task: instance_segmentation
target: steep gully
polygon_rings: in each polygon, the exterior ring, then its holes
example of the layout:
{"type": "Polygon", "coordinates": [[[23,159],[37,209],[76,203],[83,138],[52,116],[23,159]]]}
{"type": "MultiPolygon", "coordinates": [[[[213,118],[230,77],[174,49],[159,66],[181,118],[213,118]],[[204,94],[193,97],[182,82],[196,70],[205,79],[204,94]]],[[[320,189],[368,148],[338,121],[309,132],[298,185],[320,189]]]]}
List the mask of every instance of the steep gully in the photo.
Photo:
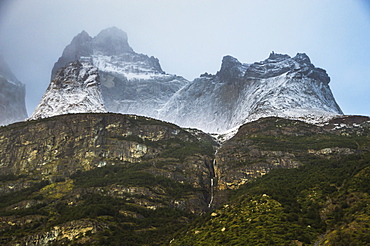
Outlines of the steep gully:
{"type": "Polygon", "coordinates": [[[208,206],[208,208],[211,208],[214,198],[214,192],[215,184],[217,180],[217,178],[215,172],[216,158],[218,150],[221,146],[221,143],[220,146],[216,150],[214,156],[214,158],[210,167],[209,166],[210,172],[210,177],[211,175],[210,182],[210,200],[208,206]]]}

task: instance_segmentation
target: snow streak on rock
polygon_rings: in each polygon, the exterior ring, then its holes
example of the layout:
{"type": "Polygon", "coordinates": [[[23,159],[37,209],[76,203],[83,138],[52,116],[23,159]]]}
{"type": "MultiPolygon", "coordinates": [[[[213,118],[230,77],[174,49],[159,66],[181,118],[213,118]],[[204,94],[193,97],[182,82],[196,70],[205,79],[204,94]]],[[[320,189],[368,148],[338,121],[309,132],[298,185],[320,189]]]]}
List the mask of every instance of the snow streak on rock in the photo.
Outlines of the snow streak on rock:
{"type": "Polygon", "coordinates": [[[76,61],[71,63],[66,67],[59,70],[51,82],[40,103],[29,119],[34,119],[45,118],[58,115],[73,113],[101,113],[106,111],[102,98],[100,89],[98,69],[90,64],[85,62],[76,61]]]}
{"type": "Polygon", "coordinates": [[[330,78],[323,69],[317,68],[311,63],[307,55],[299,54],[292,58],[287,55],[276,54],[272,53],[268,59],[250,65],[241,63],[236,59],[230,56],[224,57],[220,71],[215,75],[206,74],[195,80],[173,96],[161,110],[160,118],[170,121],[185,127],[195,127],[207,132],[223,133],[244,123],[256,120],[262,117],[275,116],[293,119],[297,119],[313,123],[321,122],[342,113],[333,96],[329,87],[330,78]]]}
{"type": "Polygon", "coordinates": [[[55,64],[53,70],[53,75],[57,69],[64,66],[69,62],[76,60],[91,62],[94,66],[98,67],[101,80],[102,94],[107,110],[113,112],[129,114],[134,114],[158,118],[158,110],[180,89],[190,82],[182,77],[164,73],[157,58],[141,54],[135,53],[128,43],[127,34],[123,31],[115,27],[111,27],[100,32],[97,36],[92,38],[84,31],[77,35],[65,49],[63,54],[55,64]]]}
{"type": "Polygon", "coordinates": [[[316,123],[324,121],[343,112],[336,103],[329,86],[330,79],[325,70],[315,67],[306,54],[298,54],[292,58],[287,55],[271,53],[267,60],[245,65],[232,56],[224,56],[220,70],[214,76],[206,73],[191,82],[182,77],[165,73],[162,69],[157,58],[134,52],[128,43],[127,34],[117,28],[113,27],[102,31],[95,37],[91,37],[84,31],[77,35],[66,48],[53,69],[53,73],[70,61],[77,60],[90,62],[99,69],[102,88],[102,94],[107,111],[148,116],[175,123],[183,127],[197,128],[207,132],[222,133],[236,128],[242,124],[262,117],[273,116],[303,120],[307,122],[316,123]]]}

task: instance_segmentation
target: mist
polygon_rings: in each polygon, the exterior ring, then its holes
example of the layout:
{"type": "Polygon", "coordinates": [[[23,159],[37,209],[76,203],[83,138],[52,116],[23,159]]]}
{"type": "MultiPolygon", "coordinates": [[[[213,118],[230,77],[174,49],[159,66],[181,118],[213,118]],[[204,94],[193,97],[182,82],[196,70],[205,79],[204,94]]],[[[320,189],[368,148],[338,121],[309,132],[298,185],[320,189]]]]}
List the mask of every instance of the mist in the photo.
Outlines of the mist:
{"type": "Polygon", "coordinates": [[[103,29],[113,26],[120,28],[128,34],[129,44],[137,52],[157,57],[161,63],[162,69],[168,73],[180,75],[192,80],[205,72],[214,74],[219,70],[223,55],[232,55],[244,63],[251,63],[266,59],[271,51],[288,54],[293,57],[296,53],[306,53],[314,65],[325,69],[331,78],[330,86],[337,101],[345,114],[370,115],[370,83],[368,73],[370,66],[370,31],[370,8],[367,1],[327,0],[312,0],[308,1],[284,0],[249,1],[237,0],[224,1],[220,0],[191,0],[185,1],[163,0],[159,1],[143,0],[128,1],[96,0],[65,0],[61,1],[39,0],[26,1],[22,0],[1,1],[0,8],[0,52],[18,79],[26,85],[26,103],[29,116],[33,111],[50,83],[51,70],[54,64],[62,54],[63,50],[77,34],[84,30],[94,37],[103,29]]]}

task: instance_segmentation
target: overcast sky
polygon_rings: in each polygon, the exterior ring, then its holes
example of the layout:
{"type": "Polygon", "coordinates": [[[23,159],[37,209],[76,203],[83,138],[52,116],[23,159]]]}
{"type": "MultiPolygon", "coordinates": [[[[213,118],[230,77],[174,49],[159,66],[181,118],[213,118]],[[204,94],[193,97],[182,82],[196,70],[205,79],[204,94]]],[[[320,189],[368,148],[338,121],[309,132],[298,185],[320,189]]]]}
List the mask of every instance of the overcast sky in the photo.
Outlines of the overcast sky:
{"type": "Polygon", "coordinates": [[[28,114],[32,113],[50,82],[51,69],[73,37],[83,30],[94,36],[107,27],[115,26],[127,32],[130,46],[137,52],[157,57],[160,61],[163,70],[168,73],[181,75],[190,80],[205,72],[215,74],[219,69],[223,55],[232,55],[245,64],[266,59],[271,51],[288,54],[292,56],[299,52],[304,52],[309,56],[314,65],[325,69],[331,78],[330,86],[337,101],[345,114],[353,114],[370,115],[370,1],[366,0],[217,0],[52,0],[0,0],[0,52],[18,79],[26,85],[27,94],[26,99],[28,114]]]}

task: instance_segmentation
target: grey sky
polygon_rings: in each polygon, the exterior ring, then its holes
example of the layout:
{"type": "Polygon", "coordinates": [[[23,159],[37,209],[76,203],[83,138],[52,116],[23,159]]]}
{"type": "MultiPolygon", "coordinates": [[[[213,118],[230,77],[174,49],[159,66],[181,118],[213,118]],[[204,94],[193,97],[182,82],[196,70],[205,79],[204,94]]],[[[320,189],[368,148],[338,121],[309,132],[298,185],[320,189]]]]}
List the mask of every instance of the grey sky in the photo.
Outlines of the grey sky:
{"type": "Polygon", "coordinates": [[[267,0],[256,1],[234,0],[105,0],[0,0],[0,51],[19,80],[26,84],[27,92],[26,103],[30,115],[39,102],[50,81],[51,69],[73,37],[85,29],[93,37],[100,31],[108,27],[115,26],[127,32],[131,47],[137,52],[157,57],[166,72],[183,76],[191,80],[205,72],[216,73],[219,69],[223,55],[231,55],[246,63],[264,60],[273,51],[293,56],[298,52],[305,52],[314,64],[325,69],[331,78],[330,86],[338,103],[346,114],[355,114],[370,115],[370,5],[368,0],[267,0]]]}

